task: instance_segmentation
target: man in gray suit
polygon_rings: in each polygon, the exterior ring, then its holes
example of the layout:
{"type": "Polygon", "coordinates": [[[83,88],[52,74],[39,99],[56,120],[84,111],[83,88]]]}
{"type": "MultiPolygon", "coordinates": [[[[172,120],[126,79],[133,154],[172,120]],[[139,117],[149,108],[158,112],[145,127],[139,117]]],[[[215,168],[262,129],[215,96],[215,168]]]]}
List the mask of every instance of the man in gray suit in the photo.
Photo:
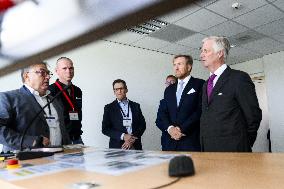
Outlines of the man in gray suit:
{"type": "Polygon", "coordinates": [[[238,70],[234,70],[225,64],[226,59],[228,55],[230,47],[229,41],[225,38],[212,36],[204,39],[200,57],[203,64],[210,72],[210,76],[206,83],[203,85],[202,108],[202,113],[200,123],[200,127],[201,145],[202,151],[233,152],[250,152],[256,138],[258,129],[262,118],[262,114],[255,91],[255,87],[250,77],[247,73],[238,70]]]}
{"type": "MultiPolygon", "coordinates": [[[[20,89],[6,92],[0,93],[0,143],[3,144],[3,151],[20,149],[20,143],[24,130],[28,127],[32,120],[42,108],[45,105],[50,101],[51,97],[48,90],[49,84],[49,80],[52,75],[44,62],[38,62],[22,70],[21,76],[24,84],[20,89]]],[[[46,107],[42,113],[38,115],[38,116],[27,131],[27,133],[23,141],[23,148],[50,146],[56,145],[69,144],[70,140],[65,130],[63,116],[63,108],[59,102],[55,99],[50,105],[46,107]]]]}

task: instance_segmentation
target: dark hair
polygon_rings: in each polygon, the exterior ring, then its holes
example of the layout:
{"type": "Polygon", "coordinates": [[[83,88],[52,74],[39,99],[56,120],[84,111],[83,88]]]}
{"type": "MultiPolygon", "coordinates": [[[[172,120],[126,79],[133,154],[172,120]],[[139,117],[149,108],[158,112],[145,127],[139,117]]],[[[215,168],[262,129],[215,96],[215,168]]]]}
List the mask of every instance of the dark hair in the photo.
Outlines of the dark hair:
{"type": "Polygon", "coordinates": [[[173,75],[169,75],[165,78],[167,79],[170,78],[174,78],[176,82],[177,80],[177,78],[173,75]]]}
{"type": "Polygon", "coordinates": [[[121,79],[118,79],[114,80],[112,84],[114,90],[114,85],[117,83],[122,83],[123,84],[125,89],[127,89],[127,86],[125,81],[121,79]]]}
{"type": "Polygon", "coordinates": [[[28,72],[34,67],[38,65],[45,65],[47,68],[47,63],[42,61],[38,61],[40,62],[34,63],[22,69],[21,70],[21,77],[23,84],[25,82],[24,75],[24,74],[28,72]]]}
{"type": "Polygon", "coordinates": [[[189,55],[177,55],[174,57],[174,61],[176,58],[182,57],[186,59],[186,63],[190,65],[193,65],[193,60],[191,56],[189,55]]]}

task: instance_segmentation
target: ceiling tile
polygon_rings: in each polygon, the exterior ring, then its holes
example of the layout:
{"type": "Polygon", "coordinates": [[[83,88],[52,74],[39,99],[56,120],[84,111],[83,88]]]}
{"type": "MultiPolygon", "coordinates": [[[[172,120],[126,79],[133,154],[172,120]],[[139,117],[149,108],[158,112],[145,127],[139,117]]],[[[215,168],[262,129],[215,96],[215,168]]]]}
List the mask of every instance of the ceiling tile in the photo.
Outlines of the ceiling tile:
{"type": "Polygon", "coordinates": [[[271,36],[274,38],[274,39],[280,42],[284,43],[284,32],[276,35],[271,36]]]}
{"type": "Polygon", "coordinates": [[[163,47],[170,45],[170,43],[159,39],[157,39],[150,37],[145,37],[147,38],[143,38],[143,39],[136,42],[132,43],[132,45],[143,48],[151,49],[156,50],[163,47]]]}
{"type": "Polygon", "coordinates": [[[161,47],[163,48],[158,49],[159,51],[175,55],[182,54],[188,54],[188,53],[190,49],[189,47],[177,44],[173,44],[175,43],[171,44],[165,47],[161,47]]]}
{"type": "Polygon", "coordinates": [[[226,19],[220,16],[205,9],[201,9],[196,12],[176,22],[175,24],[180,26],[185,27],[191,30],[196,31],[201,31],[211,27],[223,22],[227,20],[226,19]]]}
{"type": "Polygon", "coordinates": [[[262,53],[264,55],[279,51],[284,50],[284,44],[281,44],[281,43],[269,38],[262,38],[264,39],[260,39],[247,44],[243,45],[244,48],[250,49],[256,52],[262,53]]]}
{"type": "Polygon", "coordinates": [[[208,37],[205,35],[201,34],[197,33],[199,34],[195,34],[189,37],[179,41],[176,43],[183,45],[193,48],[196,48],[197,49],[201,47],[202,41],[205,37],[208,37]]]}
{"type": "Polygon", "coordinates": [[[224,36],[229,37],[245,31],[248,30],[247,28],[241,25],[231,21],[227,21],[227,22],[222,23],[209,29],[210,30],[202,31],[202,33],[207,35],[224,36]]]}
{"type": "Polygon", "coordinates": [[[238,57],[238,59],[244,61],[251,60],[258,57],[263,56],[259,53],[255,52],[251,50],[246,49],[242,47],[234,47],[233,49],[232,47],[229,53],[229,57],[238,57]]]}
{"type": "Polygon", "coordinates": [[[184,7],[173,12],[160,17],[158,19],[165,21],[169,23],[173,23],[178,20],[179,20],[184,17],[195,12],[200,9],[201,9],[201,7],[195,4],[191,4],[190,6],[184,7]]]}
{"type": "Polygon", "coordinates": [[[104,39],[109,40],[115,42],[123,43],[126,44],[130,44],[134,42],[138,41],[138,40],[143,38],[147,36],[146,35],[142,35],[135,33],[127,31],[122,31],[124,32],[121,32],[117,34],[115,34],[104,39]]]}
{"type": "Polygon", "coordinates": [[[188,54],[192,56],[192,58],[196,60],[200,60],[200,50],[198,49],[190,49],[189,53],[188,54]]]}
{"type": "Polygon", "coordinates": [[[194,34],[195,32],[185,28],[172,24],[170,25],[150,34],[149,36],[171,42],[175,42],[179,40],[183,39],[194,34]]]}
{"type": "Polygon", "coordinates": [[[226,64],[229,65],[237,64],[238,63],[243,62],[237,57],[230,57],[232,56],[228,57],[227,61],[226,59],[226,64]]]}
{"type": "Polygon", "coordinates": [[[199,0],[195,2],[197,4],[203,7],[205,7],[217,1],[218,0],[199,0]]]}
{"type": "Polygon", "coordinates": [[[253,30],[257,30],[255,31],[259,32],[266,35],[274,35],[280,33],[282,33],[284,30],[284,18],[281,19],[273,22],[271,22],[269,23],[258,27],[253,30]]]}
{"type": "Polygon", "coordinates": [[[259,33],[252,30],[249,30],[238,34],[231,37],[229,37],[229,40],[231,44],[238,46],[243,45],[247,43],[251,43],[250,42],[266,37],[265,36],[259,33]]]}
{"type": "Polygon", "coordinates": [[[275,5],[276,5],[276,6],[284,11],[284,1],[282,0],[278,0],[272,3],[275,5]]]}
{"type": "Polygon", "coordinates": [[[248,27],[253,28],[279,19],[284,17],[284,15],[281,11],[269,4],[262,7],[252,11],[248,13],[234,19],[235,21],[248,27]]]}
{"type": "Polygon", "coordinates": [[[251,1],[245,0],[237,0],[239,1],[233,0],[220,0],[206,7],[207,8],[226,17],[231,19],[232,18],[239,16],[252,10],[262,6],[268,3],[267,1],[263,0],[249,0],[251,1]],[[232,8],[232,4],[236,2],[238,2],[240,5],[241,6],[237,9],[232,8]]]}

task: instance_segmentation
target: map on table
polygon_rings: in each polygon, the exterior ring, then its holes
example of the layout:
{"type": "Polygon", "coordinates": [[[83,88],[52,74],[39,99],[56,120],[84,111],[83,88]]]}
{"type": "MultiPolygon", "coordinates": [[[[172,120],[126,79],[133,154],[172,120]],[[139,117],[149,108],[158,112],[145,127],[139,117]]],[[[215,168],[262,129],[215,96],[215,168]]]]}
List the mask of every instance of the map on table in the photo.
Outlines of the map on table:
{"type": "Polygon", "coordinates": [[[87,152],[72,153],[68,154],[57,154],[51,157],[46,158],[49,159],[54,160],[53,162],[40,165],[23,164],[21,168],[10,170],[0,169],[0,179],[11,181],[16,180],[31,178],[36,176],[40,176],[62,171],[70,169],[78,169],[92,172],[101,173],[117,176],[133,171],[137,171],[145,168],[163,163],[168,161],[177,154],[162,154],[158,152],[150,151],[123,150],[117,149],[95,149],[87,152]]]}

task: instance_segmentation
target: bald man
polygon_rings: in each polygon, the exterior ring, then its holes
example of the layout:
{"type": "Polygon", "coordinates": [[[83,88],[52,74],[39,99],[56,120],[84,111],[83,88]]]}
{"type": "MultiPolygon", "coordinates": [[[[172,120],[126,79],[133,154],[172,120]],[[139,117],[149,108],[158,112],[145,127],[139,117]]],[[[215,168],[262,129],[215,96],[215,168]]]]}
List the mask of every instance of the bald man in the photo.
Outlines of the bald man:
{"type": "Polygon", "coordinates": [[[84,144],[82,140],[81,135],[83,133],[82,128],[82,93],[81,89],[73,84],[72,80],[74,76],[74,70],[73,61],[69,58],[65,57],[61,57],[57,60],[55,72],[57,73],[58,77],[55,83],[49,86],[49,90],[50,90],[52,95],[55,95],[66,86],[69,85],[71,86],[61,94],[60,98],[64,107],[64,119],[67,131],[68,131],[72,144],[84,144]]]}

